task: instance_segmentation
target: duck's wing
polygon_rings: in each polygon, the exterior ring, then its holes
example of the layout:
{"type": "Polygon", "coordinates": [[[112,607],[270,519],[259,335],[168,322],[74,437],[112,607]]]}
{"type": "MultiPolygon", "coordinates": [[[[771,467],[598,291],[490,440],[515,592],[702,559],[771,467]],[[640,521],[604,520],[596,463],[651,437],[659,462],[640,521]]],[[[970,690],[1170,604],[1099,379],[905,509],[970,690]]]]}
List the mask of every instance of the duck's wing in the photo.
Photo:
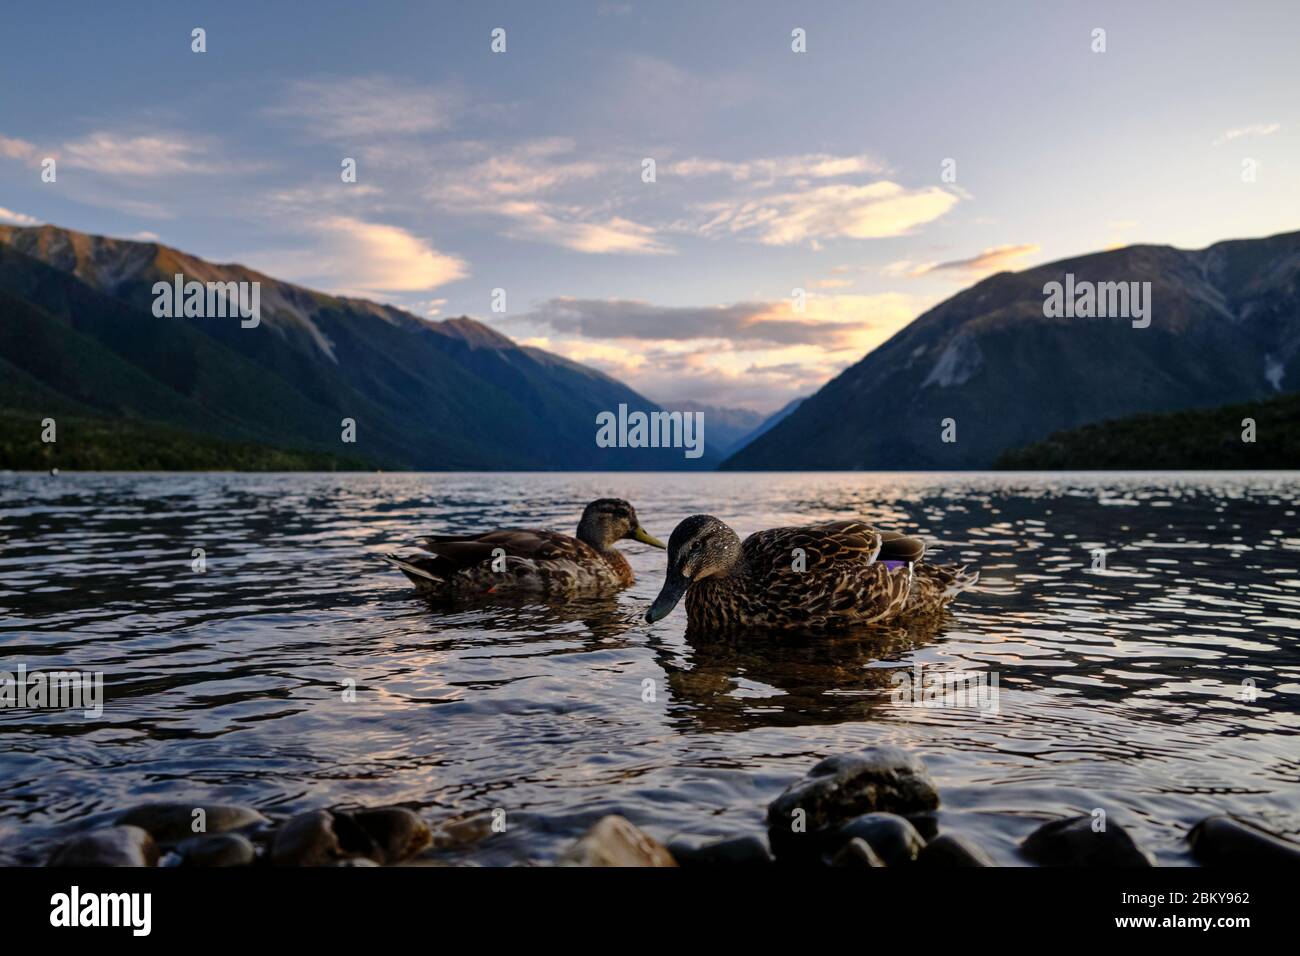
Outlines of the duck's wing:
{"type": "Polygon", "coordinates": [[[590,557],[591,548],[576,539],[558,532],[534,529],[505,529],[470,535],[430,535],[420,539],[421,547],[434,556],[441,572],[445,574],[477,566],[496,557],[499,549],[508,557],[540,562],[563,560],[581,561],[590,557]]]}
{"type": "Polygon", "coordinates": [[[881,531],[880,535],[882,540],[882,547],[877,560],[884,561],[901,561],[911,563],[918,563],[923,559],[926,548],[924,541],[920,538],[910,537],[898,532],[881,531]]]}
{"type": "Polygon", "coordinates": [[[885,535],[861,521],[841,521],[817,525],[774,529],[754,534],[741,545],[750,576],[763,596],[764,603],[778,616],[797,622],[815,617],[831,617],[863,623],[889,618],[905,605],[912,577],[911,566],[886,565],[881,559],[904,562],[924,551],[923,543],[896,533],[885,535]]]}
{"type": "Polygon", "coordinates": [[[860,521],[847,520],[813,525],[770,529],[750,535],[742,544],[742,554],[751,572],[763,576],[771,573],[788,574],[796,560],[804,573],[815,574],[836,567],[855,565],[869,565],[876,561],[884,543],[880,532],[860,521]]]}

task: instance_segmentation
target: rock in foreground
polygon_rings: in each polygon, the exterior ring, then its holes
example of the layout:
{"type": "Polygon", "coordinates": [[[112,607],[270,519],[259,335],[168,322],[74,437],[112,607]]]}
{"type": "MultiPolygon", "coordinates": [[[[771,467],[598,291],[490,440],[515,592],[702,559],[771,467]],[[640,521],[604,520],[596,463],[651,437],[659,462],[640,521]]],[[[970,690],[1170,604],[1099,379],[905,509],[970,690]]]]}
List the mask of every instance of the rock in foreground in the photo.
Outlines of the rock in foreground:
{"type": "Polygon", "coordinates": [[[1093,817],[1086,815],[1046,823],[1028,836],[1021,846],[1026,856],[1041,865],[1055,866],[1148,867],[1155,865],[1151,855],[1139,847],[1123,827],[1114,823],[1107,823],[1105,830],[1093,831],[1093,817]]]}
{"type": "Polygon", "coordinates": [[[697,845],[681,841],[673,841],[668,848],[679,866],[727,866],[770,865],[774,861],[765,839],[758,835],[745,835],[702,845],[697,845]]]}
{"type": "Polygon", "coordinates": [[[600,819],[559,858],[556,865],[567,866],[620,867],[676,867],[676,862],[667,848],[640,830],[621,816],[611,815],[600,819]]]}
{"type": "Polygon", "coordinates": [[[257,810],[245,806],[183,802],[162,802],[139,805],[124,812],[113,821],[120,826],[134,826],[147,830],[155,840],[163,844],[177,843],[202,834],[212,835],[269,824],[269,820],[257,810]]]}
{"type": "Polygon", "coordinates": [[[323,866],[332,864],[345,856],[334,828],[333,816],[327,810],[317,810],[298,814],[288,820],[276,833],[271,852],[271,859],[275,866],[323,866]]]}
{"type": "Polygon", "coordinates": [[[964,838],[953,834],[945,833],[935,838],[922,849],[917,858],[918,865],[930,867],[992,867],[996,865],[984,851],[964,838]]]}
{"type": "Polygon", "coordinates": [[[248,866],[256,861],[256,849],[253,843],[245,837],[237,833],[225,833],[216,835],[195,837],[181,843],[176,850],[181,856],[181,865],[207,868],[248,866]]]}
{"type": "Polygon", "coordinates": [[[1204,865],[1249,865],[1294,867],[1300,865],[1300,846],[1279,835],[1226,815],[1216,815],[1203,820],[1193,828],[1188,838],[1195,858],[1204,865]]]}
{"type": "Polygon", "coordinates": [[[833,858],[830,865],[834,867],[853,868],[882,868],[886,865],[863,838],[855,837],[845,844],[833,858]]]}
{"type": "Polygon", "coordinates": [[[49,863],[52,867],[140,867],[156,865],[159,857],[158,847],[148,832],[141,828],[133,826],[112,826],[73,837],[56,849],[49,863]]]}
{"type": "Polygon", "coordinates": [[[915,827],[906,819],[895,814],[876,812],[862,815],[851,820],[839,828],[835,835],[840,840],[860,839],[866,842],[887,867],[900,867],[914,862],[925,846],[925,842],[915,827]]]}
{"type": "Polygon", "coordinates": [[[818,763],[805,778],[794,784],[769,805],[767,818],[771,845],[778,858],[814,859],[832,830],[851,819],[868,813],[885,812],[905,815],[937,809],[940,797],[920,759],[895,747],[878,747],[857,754],[833,756],[818,763]]]}

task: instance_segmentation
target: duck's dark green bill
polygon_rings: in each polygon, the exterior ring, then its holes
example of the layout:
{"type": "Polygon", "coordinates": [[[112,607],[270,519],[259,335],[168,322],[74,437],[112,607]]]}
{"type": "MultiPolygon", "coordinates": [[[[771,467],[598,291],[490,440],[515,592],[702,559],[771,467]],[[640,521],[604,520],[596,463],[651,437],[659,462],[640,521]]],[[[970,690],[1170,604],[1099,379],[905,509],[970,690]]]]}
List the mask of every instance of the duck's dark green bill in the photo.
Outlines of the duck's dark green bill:
{"type": "Polygon", "coordinates": [[[680,601],[686,592],[690,582],[681,572],[670,571],[659,594],[646,613],[646,622],[653,623],[668,615],[680,601]]]}

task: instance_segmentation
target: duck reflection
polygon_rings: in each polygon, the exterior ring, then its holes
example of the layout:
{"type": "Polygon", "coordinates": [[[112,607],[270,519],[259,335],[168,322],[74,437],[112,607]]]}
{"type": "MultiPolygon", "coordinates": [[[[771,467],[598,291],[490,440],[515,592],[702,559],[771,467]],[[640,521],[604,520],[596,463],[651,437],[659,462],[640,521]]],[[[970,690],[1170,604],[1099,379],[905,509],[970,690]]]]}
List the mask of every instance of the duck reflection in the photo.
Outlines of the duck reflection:
{"type": "Polygon", "coordinates": [[[686,631],[687,652],[683,655],[664,647],[660,662],[665,671],[672,698],[672,716],[686,730],[712,732],[844,723],[871,719],[890,699],[892,667],[879,665],[939,639],[950,619],[946,614],[889,626],[866,627],[834,635],[805,635],[786,631],[756,632],[726,638],[686,631]]]}
{"type": "Polygon", "coordinates": [[[570,637],[593,644],[621,637],[634,629],[643,630],[642,611],[633,606],[621,605],[616,596],[580,598],[551,602],[539,601],[536,597],[513,599],[504,596],[486,604],[481,600],[463,602],[420,596],[413,600],[420,608],[419,618],[425,626],[434,621],[439,632],[450,637],[464,631],[466,637],[484,632],[502,633],[526,643],[542,636],[570,637]]]}

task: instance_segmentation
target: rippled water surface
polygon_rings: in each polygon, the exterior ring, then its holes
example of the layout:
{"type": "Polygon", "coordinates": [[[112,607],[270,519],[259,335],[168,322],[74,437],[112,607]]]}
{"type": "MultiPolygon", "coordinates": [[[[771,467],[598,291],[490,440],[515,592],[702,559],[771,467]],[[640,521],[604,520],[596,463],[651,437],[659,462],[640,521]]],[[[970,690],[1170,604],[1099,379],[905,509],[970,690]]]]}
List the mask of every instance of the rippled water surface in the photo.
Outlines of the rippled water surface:
{"type": "Polygon", "coordinates": [[[241,801],[275,813],[339,803],[408,802],[431,820],[472,820],[451,859],[492,864],[546,860],[598,815],[619,811],[661,838],[757,831],[766,803],[822,756],[887,742],[915,749],[929,765],[944,798],[938,825],[968,834],[1001,862],[1018,863],[1014,845],[1044,818],[1104,808],[1167,863],[1183,863],[1186,827],[1212,812],[1231,810],[1291,834],[1300,832],[1300,533],[1297,474],[1099,475],[0,475],[0,670],[103,670],[107,705],[99,721],[68,711],[0,710],[0,851],[7,860],[34,860],[47,842],[87,817],[153,798],[241,801]],[[585,501],[606,494],[631,499],[648,529],[665,540],[681,517],[707,510],[745,534],[767,527],[854,515],[932,538],[932,558],[978,565],[984,578],[938,627],[884,630],[834,638],[749,637],[713,642],[685,634],[683,609],[651,628],[640,618],[662,579],[664,553],[628,543],[638,583],[618,598],[563,610],[536,606],[437,612],[376,556],[429,531],[462,532],[500,525],[573,528],[585,501]],[[920,664],[925,669],[997,673],[999,714],[896,703],[891,673],[920,664]],[[507,832],[480,838],[496,808],[506,810],[507,832]],[[205,549],[206,572],[192,570],[193,548],[205,549]],[[1107,549],[1104,571],[1092,567],[1096,548],[1107,549]],[[355,681],[356,701],[343,701],[346,682],[355,681]]]}

